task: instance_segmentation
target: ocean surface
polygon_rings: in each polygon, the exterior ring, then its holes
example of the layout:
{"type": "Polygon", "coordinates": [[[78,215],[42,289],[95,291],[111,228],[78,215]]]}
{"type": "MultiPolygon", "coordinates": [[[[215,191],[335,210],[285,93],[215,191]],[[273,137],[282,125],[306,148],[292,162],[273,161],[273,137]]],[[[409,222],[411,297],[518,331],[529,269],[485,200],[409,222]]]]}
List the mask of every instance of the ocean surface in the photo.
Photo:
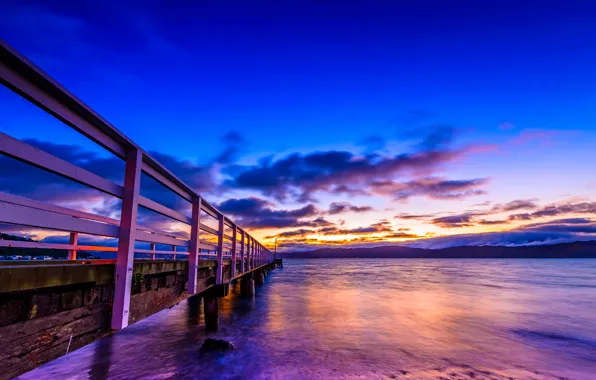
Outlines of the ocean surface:
{"type": "Polygon", "coordinates": [[[238,286],[231,286],[231,295],[220,300],[220,330],[214,333],[205,333],[201,308],[186,301],[24,375],[22,379],[170,379],[396,379],[596,379],[596,260],[352,259],[285,259],[285,268],[272,271],[254,298],[240,298],[238,286]],[[229,354],[198,354],[201,345],[207,336],[228,340],[237,347],[229,354]]]}

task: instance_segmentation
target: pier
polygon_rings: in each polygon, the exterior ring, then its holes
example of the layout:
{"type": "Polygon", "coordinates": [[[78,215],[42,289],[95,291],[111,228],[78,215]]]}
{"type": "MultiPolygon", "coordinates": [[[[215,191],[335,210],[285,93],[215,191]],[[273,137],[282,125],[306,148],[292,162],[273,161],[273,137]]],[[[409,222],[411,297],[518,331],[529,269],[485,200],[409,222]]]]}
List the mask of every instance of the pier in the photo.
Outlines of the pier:
{"type": "Polygon", "coordinates": [[[267,248],[136,144],[40,69],[5,43],[0,41],[0,81],[5,86],[122,160],[126,168],[120,185],[0,131],[0,153],[121,200],[121,211],[118,219],[72,209],[0,192],[0,223],[27,228],[45,229],[62,234],[67,242],[56,243],[10,240],[0,240],[0,247],[33,250],[68,250],[68,260],[0,262],[0,361],[3,365],[3,376],[14,377],[180,302],[196,294],[204,301],[206,328],[218,329],[217,297],[226,297],[228,283],[240,280],[243,295],[254,296],[254,286],[263,282],[265,272],[281,264],[267,248]],[[175,209],[142,195],[141,176],[147,176],[181,199],[186,206],[175,209]],[[148,210],[188,227],[189,233],[141,225],[137,219],[139,207],[148,210]],[[79,259],[76,253],[81,252],[112,252],[114,259],[79,259]],[[98,237],[95,241],[118,241],[114,244],[78,244],[82,235],[98,237]]]}

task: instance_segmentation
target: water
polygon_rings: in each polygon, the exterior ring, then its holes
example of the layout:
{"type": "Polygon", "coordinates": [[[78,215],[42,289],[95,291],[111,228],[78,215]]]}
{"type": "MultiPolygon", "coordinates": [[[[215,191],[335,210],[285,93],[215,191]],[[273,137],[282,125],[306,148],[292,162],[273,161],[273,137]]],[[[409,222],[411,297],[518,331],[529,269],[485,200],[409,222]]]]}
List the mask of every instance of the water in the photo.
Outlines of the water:
{"type": "Polygon", "coordinates": [[[184,302],[22,376],[26,379],[58,378],[63,379],[195,378],[202,379],[394,379],[596,379],[596,260],[464,260],[400,259],[284,260],[285,268],[272,271],[253,299],[240,299],[238,287],[232,287],[230,296],[220,300],[220,331],[206,335],[199,309],[184,302]],[[231,353],[199,355],[199,349],[206,336],[229,340],[238,348],[231,353]]]}

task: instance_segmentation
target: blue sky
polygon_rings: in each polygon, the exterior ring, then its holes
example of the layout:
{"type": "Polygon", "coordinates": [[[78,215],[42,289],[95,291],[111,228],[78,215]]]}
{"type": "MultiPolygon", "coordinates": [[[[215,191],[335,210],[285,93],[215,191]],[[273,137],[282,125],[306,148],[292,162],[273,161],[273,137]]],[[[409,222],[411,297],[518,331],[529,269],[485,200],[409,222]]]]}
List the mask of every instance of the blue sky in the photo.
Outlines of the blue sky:
{"type": "MultiPolygon", "coordinates": [[[[289,212],[313,204],[319,211],[297,220],[325,218],[337,228],[331,236],[342,244],[399,240],[381,238],[408,227],[412,235],[428,237],[525,229],[520,221],[480,226],[478,215],[466,226],[438,227],[435,218],[481,212],[517,200],[532,200],[534,212],[546,206],[590,202],[595,183],[591,173],[596,117],[596,89],[594,7],[589,1],[471,1],[253,2],[203,1],[199,2],[133,1],[80,2],[75,8],[70,1],[5,1],[0,19],[0,36],[146,149],[207,169],[211,176],[201,188],[209,199],[222,203],[229,199],[252,199],[257,217],[264,208],[289,212]],[[293,179],[283,170],[260,170],[276,184],[266,189],[262,183],[239,183],[240,172],[248,176],[266,156],[273,165],[294,154],[305,158],[315,152],[350,152],[352,161],[369,156],[371,174],[384,158],[438,151],[451,153],[420,168],[392,169],[366,177],[336,161],[313,167],[299,159],[302,171],[293,179]],[[324,213],[333,202],[373,207],[367,212],[324,213]],[[377,228],[374,235],[350,234],[346,231],[368,227],[387,219],[387,231],[377,228]],[[454,193],[437,195],[434,191],[448,181],[468,181],[454,193]],[[233,156],[222,163],[215,158],[228,148],[221,136],[234,136],[233,156]],[[350,184],[351,180],[367,193],[339,192],[328,184],[350,184]],[[415,220],[395,218],[399,213],[433,215],[415,220]],[[433,135],[440,136],[437,145],[423,147],[433,135]],[[396,188],[408,187],[408,196],[396,196],[396,188]],[[289,189],[303,196],[278,196],[289,189]],[[380,181],[394,181],[392,188],[378,185],[380,181]]],[[[1,114],[2,131],[16,137],[76,145],[104,154],[75,133],[3,88],[0,99],[8,111],[1,114]]],[[[299,222],[261,228],[260,223],[230,207],[239,219],[246,219],[262,238],[298,229],[299,222]]],[[[287,246],[329,243],[316,226],[287,246]]],[[[569,235],[570,239],[590,237],[584,234],[569,235]]],[[[578,215],[589,216],[589,206],[578,215]]],[[[574,211],[559,216],[578,216],[574,211]]]]}

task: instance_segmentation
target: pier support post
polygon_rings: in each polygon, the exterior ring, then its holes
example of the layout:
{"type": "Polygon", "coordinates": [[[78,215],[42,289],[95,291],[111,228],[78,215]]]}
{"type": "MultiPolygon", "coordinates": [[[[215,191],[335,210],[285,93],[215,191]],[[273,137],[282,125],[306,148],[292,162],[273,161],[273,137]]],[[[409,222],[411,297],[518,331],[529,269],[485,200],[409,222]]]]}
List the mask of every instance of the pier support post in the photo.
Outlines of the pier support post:
{"type": "Polygon", "coordinates": [[[255,292],[255,283],[253,279],[248,277],[244,277],[241,281],[241,296],[247,297],[251,297],[254,296],[255,292]]]}
{"type": "Polygon", "coordinates": [[[260,285],[262,285],[264,282],[264,276],[261,270],[256,270],[258,271],[253,272],[255,284],[260,285]]]}
{"type": "Polygon", "coordinates": [[[211,295],[207,295],[203,297],[204,307],[204,316],[206,328],[208,330],[214,331],[218,329],[219,325],[218,306],[218,299],[211,295]]]}

